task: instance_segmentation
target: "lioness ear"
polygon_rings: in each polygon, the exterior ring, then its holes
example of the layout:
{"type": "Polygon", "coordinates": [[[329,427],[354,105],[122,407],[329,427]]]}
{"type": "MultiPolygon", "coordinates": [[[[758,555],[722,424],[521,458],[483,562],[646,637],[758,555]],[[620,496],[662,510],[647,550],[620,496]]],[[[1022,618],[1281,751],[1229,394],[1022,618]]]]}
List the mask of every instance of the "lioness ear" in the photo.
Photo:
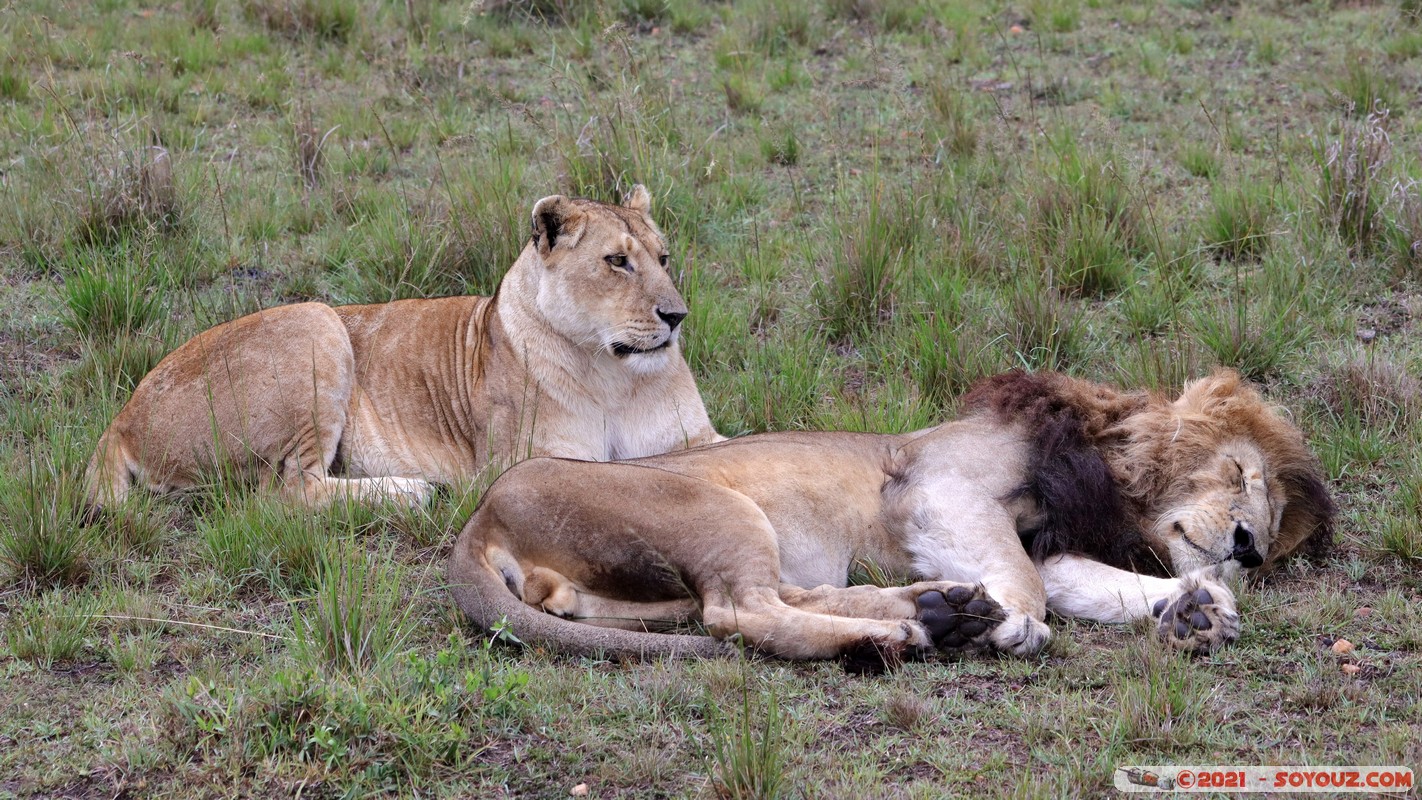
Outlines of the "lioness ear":
{"type": "Polygon", "coordinates": [[[634,185],[624,197],[622,203],[624,207],[637,211],[645,215],[650,215],[651,209],[651,196],[645,186],[639,183],[634,185]]]}
{"type": "Polygon", "coordinates": [[[570,248],[576,245],[585,228],[584,214],[576,208],[570,199],[560,194],[543,198],[535,203],[532,214],[532,227],[535,244],[543,255],[548,255],[555,246],[570,248]]]}

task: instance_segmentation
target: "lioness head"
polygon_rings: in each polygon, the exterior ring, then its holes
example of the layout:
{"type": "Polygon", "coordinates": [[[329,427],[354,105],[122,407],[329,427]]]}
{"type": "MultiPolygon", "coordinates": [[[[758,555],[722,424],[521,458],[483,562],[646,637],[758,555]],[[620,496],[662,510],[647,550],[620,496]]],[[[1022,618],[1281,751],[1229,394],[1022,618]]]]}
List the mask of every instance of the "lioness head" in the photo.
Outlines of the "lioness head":
{"type": "Polygon", "coordinates": [[[1309,543],[1322,546],[1331,535],[1332,506],[1317,459],[1307,450],[1302,434],[1235,374],[1223,372],[1189,384],[1178,399],[1140,422],[1151,428],[1155,445],[1151,469],[1159,491],[1149,540],[1169,554],[1176,575],[1233,559],[1247,569],[1274,564],[1309,543]]]}
{"type": "Polygon", "coordinates": [[[538,200],[532,211],[533,241],[543,264],[535,302],[542,315],[557,331],[580,346],[602,351],[638,371],[659,369],[676,350],[678,326],[687,314],[687,307],[668,274],[669,253],[663,236],[651,218],[651,197],[641,184],[634,186],[619,206],[556,195],[538,200]]]}

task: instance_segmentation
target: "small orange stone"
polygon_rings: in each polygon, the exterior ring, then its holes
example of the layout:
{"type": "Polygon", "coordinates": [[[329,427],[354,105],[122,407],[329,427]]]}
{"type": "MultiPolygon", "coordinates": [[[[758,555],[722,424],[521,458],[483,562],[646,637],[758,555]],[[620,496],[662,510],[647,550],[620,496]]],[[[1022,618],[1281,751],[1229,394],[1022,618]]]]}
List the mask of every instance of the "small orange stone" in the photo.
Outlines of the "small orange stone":
{"type": "Polygon", "coordinates": [[[1023,33],[1025,29],[1020,25],[1013,25],[1009,28],[1009,32],[1015,34],[1023,33]]]}
{"type": "Polygon", "coordinates": [[[1338,639],[1332,644],[1331,649],[1334,652],[1338,654],[1346,654],[1351,652],[1355,649],[1353,643],[1346,639],[1338,639]]]}
{"type": "Polygon", "coordinates": [[[1375,611],[1372,607],[1364,606],[1355,610],[1355,616],[1362,618],[1368,617],[1375,611]]]}
{"type": "Polygon", "coordinates": [[[1351,663],[1346,663],[1341,666],[1341,670],[1348,675],[1356,675],[1361,671],[1361,667],[1357,664],[1351,663]]]}

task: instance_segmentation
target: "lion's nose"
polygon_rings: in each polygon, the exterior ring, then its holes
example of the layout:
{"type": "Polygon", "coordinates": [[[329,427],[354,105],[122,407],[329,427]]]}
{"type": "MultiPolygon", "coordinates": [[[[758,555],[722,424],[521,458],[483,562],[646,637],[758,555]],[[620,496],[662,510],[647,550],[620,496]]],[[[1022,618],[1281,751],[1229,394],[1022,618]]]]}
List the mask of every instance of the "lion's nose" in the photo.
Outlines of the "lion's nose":
{"type": "Polygon", "coordinates": [[[657,315],[668,325],[670,330],[674,331],[685,317],[687,316],[687,312],[683,311],[667,311],[657,308],[656,311],[657,315]]]}
{"type": "Polygon", "coordinates": [[[1243,523],[1237,523],[1234,533],[1234,545],[1232,556],[1243,568],[1254,568],[1260,566],[1264,561],[1256,548],[1253,534],[1243,523]]]}

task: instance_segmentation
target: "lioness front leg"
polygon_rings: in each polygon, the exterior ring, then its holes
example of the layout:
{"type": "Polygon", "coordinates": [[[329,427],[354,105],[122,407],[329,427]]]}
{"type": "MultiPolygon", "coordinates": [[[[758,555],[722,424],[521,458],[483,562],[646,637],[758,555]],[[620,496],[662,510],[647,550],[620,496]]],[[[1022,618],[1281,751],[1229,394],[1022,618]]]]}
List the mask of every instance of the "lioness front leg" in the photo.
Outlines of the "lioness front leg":
{"type": "Polygon", "coordinates": [[[1143,618],[1158,619],[1157,634],[1173,648],[1195,652],[1208,652],[1235,641],[1240,629],[1236,601],[1227,583],[1239,569],[1234,561],[1212,566],[1179,578],[1156,578],[1123,570],[1077,555],[1064,554],[1048,558],[1038,566],[1047,590],[1049,609],[1062,616],[1108,623],[1124,623],[1143,618]]]}

